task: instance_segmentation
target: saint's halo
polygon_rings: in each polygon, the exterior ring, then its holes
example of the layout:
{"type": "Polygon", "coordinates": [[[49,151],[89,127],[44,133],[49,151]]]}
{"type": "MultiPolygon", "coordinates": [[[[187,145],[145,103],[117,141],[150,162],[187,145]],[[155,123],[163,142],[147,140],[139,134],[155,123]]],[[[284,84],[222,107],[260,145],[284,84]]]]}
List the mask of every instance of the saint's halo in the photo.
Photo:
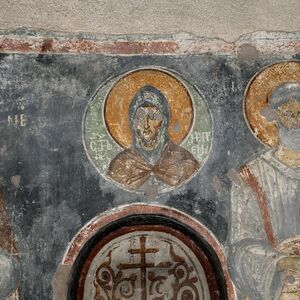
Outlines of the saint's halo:
{"type": "Polygon", "coordinates": [[[286,82],[300,82],[300,62],[294,61],[286,61],[284,62],[276,63],[267,67],[258,73],[251,79],[245,92],[244,109],[246,120],[251,130],[256,137],[265,144],[271,147],[277,146],[279,141],[278,128],[274,122],[270,122],[261,114],[261,110],[268,105],[268,98],[272,93],[276,87],[286,82]]]}
{"type": "Polygon", "coordinates": [[[191,130],[193,124],[194,114],[193,103],[190,95],[186,88],[176,77],[165,71],[154,69],[141,69],[126,74],[112,87],[107,96],[104,109],[104,116],[107,129],[111,136],[121,147],[126,148],[130,147],[132,140],[132,136],[128,114],[131,101],[138,91],[146,85],[156,87],[165,96],[168,102],[170,110],[170,117],[168,131],[170,139],[174,143],[179,144],[185,139],[191,130]]]}

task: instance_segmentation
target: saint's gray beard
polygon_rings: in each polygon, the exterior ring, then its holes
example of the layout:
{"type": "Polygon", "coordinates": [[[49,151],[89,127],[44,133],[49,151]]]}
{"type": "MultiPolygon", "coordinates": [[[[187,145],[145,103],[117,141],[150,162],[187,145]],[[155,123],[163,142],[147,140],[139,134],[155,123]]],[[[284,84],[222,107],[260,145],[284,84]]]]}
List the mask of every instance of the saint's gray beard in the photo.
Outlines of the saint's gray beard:
{"type": "Polygon", "coordinates": [[[288,129],[283,127],[279,127],[279,134],[280,144],[285,147],[291,150],[296,151],[300,151],[300,128],[296,129],[288,129]]]}

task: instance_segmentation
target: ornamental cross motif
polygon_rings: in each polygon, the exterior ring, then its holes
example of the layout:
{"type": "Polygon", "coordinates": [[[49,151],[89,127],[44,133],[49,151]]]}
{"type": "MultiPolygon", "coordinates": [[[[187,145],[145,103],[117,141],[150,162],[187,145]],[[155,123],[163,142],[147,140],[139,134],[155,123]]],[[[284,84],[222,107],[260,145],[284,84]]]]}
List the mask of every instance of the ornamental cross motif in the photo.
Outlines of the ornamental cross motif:
{"type": "MultiPolygon", "coordinates": [[[[113,249],[107,253],[108,261],[104,261],[96,270],[94,281],[95,293],[94,300],[122,300],[127,299],[134,300],[175,300],[179,299],[200,300],[199,291],[199,281],[193,267],[182,257],[175,253],[173,244],[165,241],[169,248],[160,249],[159,247],[146,247],[147,239],[145,235],[139,236],[140,247],[135,248],[134,243],[130,243],[130,247],[127,252],[132,256],[139,255],[140,260],[137,264],[136,262],[114,264],[112,256],[113,249]],[[155,254],[163,250],[168,252],[163,256],[169,258],[165,261],[155,263],[147,261],[147,254],[155,254]],[[140,281],[137,276],[135,272],[129,273],[128,270],[135,270],[140,273],[140,281]],[[136,291],[140,291],[140,298],[136,297],[136,291]]],[[[118,259],[116,255],[115,259],[118,259]]]]}
{"type": "Polygon", "coordinates": [[[146,260],[146,254],[151,253],[155,253],[159,252],[159,249],[155,248],[146,248],[146,237],[141,235],[140,240],[140,249],[129,249],[128,252],[132,255],[136,254],[140,254],[141,260],[139,264],[134,264],[136,263],[130,264],[120,264],[119,267],[121,270],[132,269],[140,269],[141,275],[141,300],[147,300],[146,278],[147,272],[147,268],[152,268],[156,267],[154,263],[147,263],[146,260]]]}

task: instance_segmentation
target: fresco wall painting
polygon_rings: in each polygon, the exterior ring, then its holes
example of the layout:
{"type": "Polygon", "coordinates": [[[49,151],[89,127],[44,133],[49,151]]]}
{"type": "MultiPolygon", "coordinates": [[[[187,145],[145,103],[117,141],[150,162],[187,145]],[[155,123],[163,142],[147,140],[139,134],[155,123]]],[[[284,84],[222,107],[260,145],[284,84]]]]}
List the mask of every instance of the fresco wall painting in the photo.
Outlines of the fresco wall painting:
{"type": "Polygon", "coordinates": [[[0,117],[2,138],[0,148],[2,155],[0,185],[0,298],[7,300],[60,298],[54,300],[227,300],[300,300],[300,61],[294,55],[239,57],[233,53],[183,53],[171,56],[166,55],[103,55],[93,56],[41,53],[34,55],[5,53],[0,58],[0,117]],[[43,273],[41,286],[32,286],[30,279],[39,277],[35,269],[43,273]],[[65,267],[63,283],[58,280],[60,267],[65,267]],[[29,262],[35,265],[34,271],[29,268],[29,262]],[[21,75],[13,74],[17,68],[21,75]]]}

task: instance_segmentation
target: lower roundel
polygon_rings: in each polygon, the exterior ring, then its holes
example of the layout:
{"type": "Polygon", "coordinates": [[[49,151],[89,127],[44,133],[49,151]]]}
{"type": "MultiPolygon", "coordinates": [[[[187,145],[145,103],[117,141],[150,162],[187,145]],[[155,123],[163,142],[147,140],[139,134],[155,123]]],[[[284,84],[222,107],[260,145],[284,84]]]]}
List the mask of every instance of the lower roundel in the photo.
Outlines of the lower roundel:
{"type": "Polygon", "coordinates": [[[163,225],[135,225],[128,227],[122,227],[107,234],[92,248],[82,265],[76,289],[75,300],[119,300],[123,299],[134,300],[206,300],[223,299],[212,264],[203,250],[185,234],[173,228],[163,225]]]}

